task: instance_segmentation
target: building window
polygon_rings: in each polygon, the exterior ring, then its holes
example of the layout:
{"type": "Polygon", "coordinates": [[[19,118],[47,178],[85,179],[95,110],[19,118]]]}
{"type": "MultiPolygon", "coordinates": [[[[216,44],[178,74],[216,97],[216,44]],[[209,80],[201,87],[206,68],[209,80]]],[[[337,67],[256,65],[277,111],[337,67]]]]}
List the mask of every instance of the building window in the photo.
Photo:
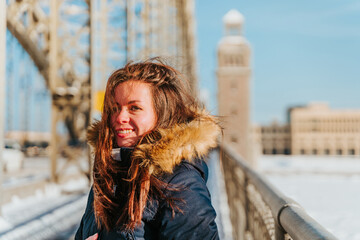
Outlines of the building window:
{"type": "Polygon", "coordinates": [[[304,149],[300,149],[300,154],[303,155],[305,154],[305,150],[304,149]]]}
{"type": "Polygon", "coordinates": [[[337,149],[336,152],[337,155],[342,155],[342,149],[337,149]]]}
{"type": "Polygon", "coordinates": [[[231,142],[236,143],[237,143],[237,137],[233,136],[231,138],[231,142]]]}
{"type": "Polygon", "coordinates": [[[273,148],[275,149],[272,149],[272,154],[277,154],[277,149],[273,148]]]}
{"type": "Polygon", "coordinates": [[[348,155],[355,155],[355,149],[349,149],[348,151],[348,155]]]}
{"type": "Polygon", "coordinates": [[[324,153],[325,151],[325,155],[330,155],[330,150],[329,149],[325,149],[324,153]]]}
{"type": "Polygon", "coordinates": [[[290,149],[289,148],[285,148],[284,151],[285,156],[286,155],[290,155],[291,153],[290,149]]]}
{"type": "Polygon", "coordinates": [[[313,149],[312,152],[313,155],[317,155],[318,152],[317,149],[313,149]]]}

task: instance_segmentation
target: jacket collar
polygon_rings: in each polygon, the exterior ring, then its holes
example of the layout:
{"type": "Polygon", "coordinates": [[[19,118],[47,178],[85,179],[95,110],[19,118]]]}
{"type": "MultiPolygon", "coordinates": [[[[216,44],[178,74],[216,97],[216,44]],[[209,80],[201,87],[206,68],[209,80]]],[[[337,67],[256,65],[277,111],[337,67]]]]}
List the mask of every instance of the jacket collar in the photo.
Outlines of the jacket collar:
{"type": "MultiPolygon", "coordinates": [[[[159,129],[160,136],[160,140],[154,143],[146,143],[138,145],[132,149],[126,148],[123,150],[113,149],[113,154],[115,160],[124,157],[132,151],[131,158],[135,158],[140,159],[140,166],[143,167],[148,168],[150,173],[154,175],[160,175],[164,173],[172,173],[175,167],[180,164],[182,160],[186,160],[193,164],[196,159],[205,157],[212,148],[216,147],[217,143],[217,139],[221,131],[216,118],[202,111],[197,118],[187,123],[177,125],[172,128],[163,129],[159,129]]],[[[95,148],[99,129],[96,122],[88,132],[88,139],[90,144],[95,148]]]]}
{"type": "Polygon", "coordinates": [[[124,147],[120,148],[113,148],[112,151],[112,158],[116,161],[122,162],[126,161],[130,158],[132,151],[133,153],[134,148],[132,147],[124,147]]]}

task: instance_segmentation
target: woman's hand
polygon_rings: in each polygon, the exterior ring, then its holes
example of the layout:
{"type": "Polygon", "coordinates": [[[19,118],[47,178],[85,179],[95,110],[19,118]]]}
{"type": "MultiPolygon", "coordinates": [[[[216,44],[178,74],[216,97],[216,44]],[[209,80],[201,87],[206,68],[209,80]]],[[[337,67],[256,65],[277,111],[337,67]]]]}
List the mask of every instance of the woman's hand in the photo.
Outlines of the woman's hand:
{"type": "Polygon", "coordinates": [[[87,238],[86,240],[97,240],[98,238],[98,233],[95,234],[87,238]]]}

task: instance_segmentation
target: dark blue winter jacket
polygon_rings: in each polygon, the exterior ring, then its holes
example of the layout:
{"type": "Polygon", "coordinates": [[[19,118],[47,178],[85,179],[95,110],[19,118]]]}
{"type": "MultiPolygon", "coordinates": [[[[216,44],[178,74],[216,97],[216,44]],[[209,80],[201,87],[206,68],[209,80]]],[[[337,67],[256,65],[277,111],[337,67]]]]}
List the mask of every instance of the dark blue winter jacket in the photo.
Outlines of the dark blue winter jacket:
{"type": "Polygon", "coordinates": [[[75,239],[84,239],[96,233],[99,233],[99,239],[147,239],[145,240],[155,239],[219,239],[217,228],[215,221],[216,214],[211,204],[210,196],[206,184],[208,171],[206,163],[200,159],[195,164],[184,161],[176,167],[174,173],[166,177],[169,183],[180,186],[183,190],[179,192],[172,192],[173,197],[185,200],[184,204],[179,202],[179,206],[183,213],[177,211],[173,219],[172,215],[172,211],[164,202],[149,204],[144,211],[142,225],[138,227],[132,232],[113,231],[109,232],[105,230],[100,231],[96,226],[92,204],[94,199],[92,189],[90,192],[87,206],[75,239]]]}
{"type": "MultiPolygon", "coordinates": [[[[175,204],[181,211],[176,208],[171,208],[168,204],[166,200],[162,199],[148,201],[143,213],[141,226],[137,226],[133,231],[127,232],[115,229],[109,232],[97,228],[95,221],[93,206],[94,198],[93,190],[90,191],[87,206],[76,235],[75,239],[85,239],[97,233],[99,234],[99,239],[121,239],[125,240],[129,239],[146,240],[158,239],[189,240],[204,240],[219,239],[217,227],[215,221],[216,214],[211,202],[210,195],[206,185],[208,174],[208,169],[204,160],[210,149],[216,146],[220,129],[214,120],[209,115],[203,115],[198,118],[188,123],[177,126],[173,128],[160,131],[161,139],[155,143],[149,144],[142,144],[138,146],[130,153],[126,151],[113,152],[113,160],[121,159],[121,161],[131,161],[130,154],[142,158],[146,164],[141,165],[148,167],[150,172],[172,186],[176,187],[179,191],[167,190],[166,195],[175,200],[175,204]]],[[[94,140],[98,133],[94,132],[94,140]]]]}

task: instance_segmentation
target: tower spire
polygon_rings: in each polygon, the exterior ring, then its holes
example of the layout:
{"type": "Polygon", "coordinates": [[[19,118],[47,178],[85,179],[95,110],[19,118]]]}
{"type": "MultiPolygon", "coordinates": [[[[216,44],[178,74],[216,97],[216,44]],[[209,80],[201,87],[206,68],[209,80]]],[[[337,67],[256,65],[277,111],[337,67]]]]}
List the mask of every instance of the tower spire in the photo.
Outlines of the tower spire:
{"type": "Polygon", "coordinates": [[[241,36],[242,34],[242,28],[244,21],[244,17],[240,12],[235,9],[231,9],[227,14],[225,14],[223,18],[223,22],[225,26],[225,35],[228,36],[241,36]]]}

